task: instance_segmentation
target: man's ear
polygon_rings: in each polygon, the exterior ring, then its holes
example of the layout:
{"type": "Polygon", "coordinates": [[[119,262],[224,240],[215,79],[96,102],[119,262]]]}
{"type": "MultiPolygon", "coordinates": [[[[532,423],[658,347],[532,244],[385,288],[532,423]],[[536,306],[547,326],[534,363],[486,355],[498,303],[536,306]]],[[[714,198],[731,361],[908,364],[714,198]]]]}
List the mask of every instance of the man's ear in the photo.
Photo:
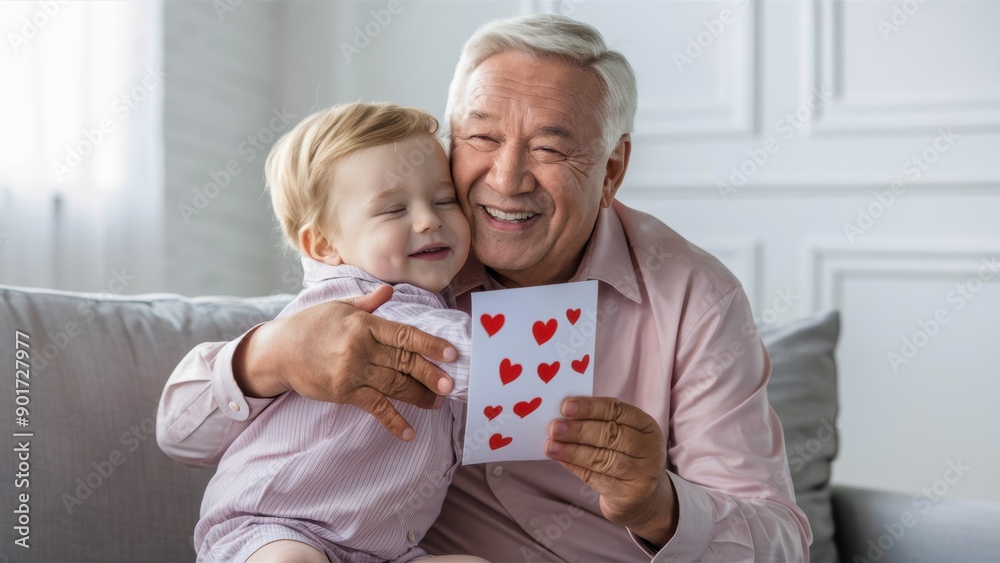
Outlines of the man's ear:
{"type": "Polygon", "coordinates": [[[618,142],[608,158],[602,191],[601,204],[604,208],[610,207],[620,186],[623,182],[628,167],[631,149],[631,143],[630,134],[626,133],[620,137],[618,142]]]}
{"type": "Polygon", "coordinates": [[[333,241],[325,234],[313,227],[306,227],[301,230],[299,234],[299,245],[305,255],[313,259],[326,264],[334,266],[338,266],[344,263],[333,241]]]}

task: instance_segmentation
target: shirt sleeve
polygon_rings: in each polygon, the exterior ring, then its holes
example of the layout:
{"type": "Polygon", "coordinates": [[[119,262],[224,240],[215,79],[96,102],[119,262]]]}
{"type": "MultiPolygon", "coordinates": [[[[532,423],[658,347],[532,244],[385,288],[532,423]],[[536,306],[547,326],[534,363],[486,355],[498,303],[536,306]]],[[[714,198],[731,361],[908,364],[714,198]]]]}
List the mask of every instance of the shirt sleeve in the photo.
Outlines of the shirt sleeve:
{"type": "Polygon", "coordinates": [[[196,347],[181,360],[169,378],[160,400],[157,415],[157,441],[160,447],[169,457],[188,465],[209,467],[217,465],[227,448],[236,438],[273,399],[245,397],[235,380],[232,368],[232,358],[237,346],[257,325],[233,341],[205,343],[196,347]]]}
{"type": "MultiPolygon", "coordinates": [[[[233,354],[242,340],[260,325],[256,325],[234,341],[206,343],[197,346],[182,359],[167,381],[157,412],[157,440],[160,447],[168,456],[187,465],[210,467],[216,465],[232,443],[274,399],[245,397],[235,380],[232,367],[233,354]]],[[[467,400],[471,347],[471,318],[460,311],[436,308],[414,303],[398,303],[393,300],[390,307],[383,306],[375,314],[387,319],[405,323],[451,342],[459,353],[455,362],[437,363],[454,381],[454,388],[448,397],[463,401],[467,400]]],[[[303,306],[297,300],[278,316],[290,314],[303,306]]]]}
{"type": "Polygon", "coordinates": [[[767,399],[766,386],[770,376],[771,362],[758,334],[744,292],[738,285],[712,306],[681,339],[676,356],[671,394],[670,438],[668,442],[668,474],[675,488],[680,517],[674,537],[658,552],[633,533],[633,539],[656,563],[672,561],[728,562],[733,561],[808,561],[811,533],[807,519],[794,500],[781,426],[767,399]]]}

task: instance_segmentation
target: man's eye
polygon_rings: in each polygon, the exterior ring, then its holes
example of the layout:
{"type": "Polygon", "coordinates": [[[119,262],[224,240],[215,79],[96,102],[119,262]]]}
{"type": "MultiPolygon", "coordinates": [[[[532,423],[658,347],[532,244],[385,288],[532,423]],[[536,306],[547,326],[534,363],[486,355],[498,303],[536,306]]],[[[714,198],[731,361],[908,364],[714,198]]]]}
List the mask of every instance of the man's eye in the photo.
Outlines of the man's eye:
{"type": "Polygon", "coordinates": [[[467,142],[478,148],[490,148],[494,147],[498,144],[495,139],[487,135],[473,135],[468,138],[467,142]]]}
{"type": "Polygon", "coordinates": [[[563,160],[566,158],[565,154],[553,148],[544,146],[542,147],[536,147],[533,151],[534,157],[538,160],[544,163],[555,162],[563,160]]]}

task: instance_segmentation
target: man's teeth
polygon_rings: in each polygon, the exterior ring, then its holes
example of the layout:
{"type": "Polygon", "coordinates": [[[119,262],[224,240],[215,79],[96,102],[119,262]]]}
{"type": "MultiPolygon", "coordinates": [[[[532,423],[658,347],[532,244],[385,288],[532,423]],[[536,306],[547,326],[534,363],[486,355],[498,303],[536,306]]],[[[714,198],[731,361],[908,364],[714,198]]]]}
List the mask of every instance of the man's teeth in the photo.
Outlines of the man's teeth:
{"type": "Polygon", "coordinates": [[[494,218],[506,221],[514,221],[525,220],[535,216],[537,214],[526,212],[519,212],[509,213],[490,207],[484,207],[489,215],[494,218]]]}

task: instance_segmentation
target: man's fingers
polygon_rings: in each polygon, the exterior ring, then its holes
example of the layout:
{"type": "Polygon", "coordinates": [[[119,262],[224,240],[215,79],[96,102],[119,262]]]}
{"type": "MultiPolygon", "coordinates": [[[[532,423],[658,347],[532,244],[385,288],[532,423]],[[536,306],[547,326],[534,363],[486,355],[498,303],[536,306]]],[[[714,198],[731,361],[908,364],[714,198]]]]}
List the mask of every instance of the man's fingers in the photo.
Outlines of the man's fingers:
{"type": "Polygon", "coordinates": [[[430,335],[412,326],[375,317],[371,317],[369,326],[373,336],[381,344],[418,354],[435,361],[453,362],[457,357],[457,352],[453,346],[445,340],[430,335]]]}
{"type": "Polygon", "coordinates": [[[557,442],[551,439],[546,442],[546,454],[549,458],[586,469],[592,472],[617,479],[622,479],[628,475],[629,468],[622,458],[627,456],[618,452],[586,445],[557,442]]]}
{"type": "Polygon", "coordinates": [[[343,300],[343,302],[353,306],[368,313],[372,313],[382,305],[391,299],[393,292],[392,286],[387,285],[381,285],[370,293],[362,296],[343,300]]]}
{"type": "Polygon", "coordinates": [[[629,404],[612,397],[572,397],[562,401],[561,412],[567,419],[588,420],[614,421],[621,425],[632,427],[644,433],[653,432],[656,421],[640,409],[629,404]]]}
{"type": "Polygon", "coordinates": [[[371,363],[408,375],[436,393],[445,395],[453,389],[454,383],[446,373],[426,358],[441,360],[447,350],[451,351],[451,360],[455,359],[457,352],[447,341],[427,334],[411,326],[372,317],[370,325],[372,334],[376,341],[382,345],[372,355],[370,359],[371,363]],[[425,352],[431,349],[436,356],[425,352]]]}
{"type": "Polygon", "coordinates": [[[367,385],[385,396],[423,408],[435,408],[443,403],[443,398],[433,392],[416,380],[407,375],[402,374],[390,368],[369,364],[365,374],[367,385]]]}
{"type": "Polygon", "coordinates": [[[549,434],[552,439],[565,443],[576,443],[613,450],[637,458],[645,457],[654,448],[658,448],[660,444],[649,444],[650,436],[642,433],[631,427],[619,424],[613,421],[583,420],[554,420],[549,427],[549,434]]]}
{"type": "Polygon", "coordinates": [[[400,439],[406,441],[412,440],[415,435],[414,430],[383,394],[370,387],[363,387],[357,390],[356,396],[357,400],[354,404],[373,415],[377,420],[395,436],[400,439]]]}
{"type": "MultiPolygon", "coordinates": [[[[417,385],[440,395],[445,395],[453,389],[453,383],[450,377],[437,366],[419,355],[406,352],[394,347],[376,344],[368,356],[368,364],[374,368],[384,368],[399,376],[405,376],[410,381],[417,385]]],[[[386,376],[383,372],[378,371],[379,379],[366,380],[373,386],[391,395],[393,379],[386,376]]]]}
{"type": "Polygon", "coordinates": [[[402,373],[407,374],[415,380],[423,384],[434,392],[444,395],[450,393],[454,386],[454,382],[443,370],[420,355],[396,348],[390,349],[395,356],[391,367],[402,373]]]}

